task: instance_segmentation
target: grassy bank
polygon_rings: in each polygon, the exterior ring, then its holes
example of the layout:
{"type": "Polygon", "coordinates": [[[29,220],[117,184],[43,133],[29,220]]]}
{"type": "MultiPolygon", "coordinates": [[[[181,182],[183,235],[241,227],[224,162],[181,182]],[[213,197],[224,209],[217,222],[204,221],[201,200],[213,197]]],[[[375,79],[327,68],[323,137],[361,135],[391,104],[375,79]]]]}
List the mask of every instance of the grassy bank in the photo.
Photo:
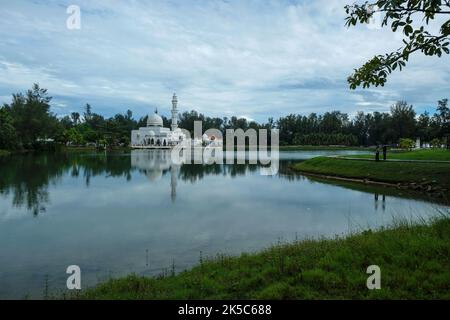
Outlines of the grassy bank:
{"type": "Polygon", "coordinates": [[[327,240],[310,240],[276,246],[257,254],[244,254],[239,257],[219,257],[209,261],[204,261],[192,270],[173,275],[150,278],[133,275],[120,279],[113,279],[96,287],[83,292],[79,297],[83,299],[370,299],[374,298],[399,299],[450,299],[450,220],[447,214],[428,223],[416,224],[398,223],[390,229],[370,230],[343,238],[327,240]],[[368,290],[366,286],[367,275],[366,268],[373,263],[381,268],[381,290],[368,290]]]}
{"type": "Polygon", "coordinates": [[[129,147],[115,147],[99,148],[92,146],[62,146],[61,149],[63,151],[71,152],[76,151],[83,151],[81,152],[88,151],[100,151],[104,152],[105,150],[108,151],[128,151],[128,152],[132,149],[129,147]]]}
{"type": "Polygon", "coordinates": [[[9,151],[0,149],[0,158],[2,156],[6,156],[11,154],[9,151]]]}
{"type": "MultiPolygon", "coordinates": [[[[421,149],[423,150],[411,151],[402,151],[388,152],[387,159],[406,160],[420,160],[424,161],[428,160],[439,161],[450,161],[450,150],[442,149],[421,149]]],[[[352,155],[351,158],[367,158],[374,159],[374,154],[368,154],[370,155],[363,154],[365,155],[352,155]]]]}
{"type": "Polygon", "coordinates": [[[323,146],[303,145],[291,145],[287,146],[280,146],[279,149],[281,151],[308,151],[323,150],[327,151],[346,150],[369,150],[367,151],[374,150],[374,149],[370,147],[342,146],[323,146]]]}
{"type": "Polygon", "coordinates": [[[295,171],[322,175],[356,179],[366,179],[370,181],[382,182],[395,184],[399,183],[404,186],[414,188],[424,188],[429,191],[433,191],[436,187],[442,193],[446,193],[450,188],[450,164],[444,163],[424,163],[402,162],[383,162],[351,160],[335,158],[322,157],[318,157],[293,165],[295,171]]]}

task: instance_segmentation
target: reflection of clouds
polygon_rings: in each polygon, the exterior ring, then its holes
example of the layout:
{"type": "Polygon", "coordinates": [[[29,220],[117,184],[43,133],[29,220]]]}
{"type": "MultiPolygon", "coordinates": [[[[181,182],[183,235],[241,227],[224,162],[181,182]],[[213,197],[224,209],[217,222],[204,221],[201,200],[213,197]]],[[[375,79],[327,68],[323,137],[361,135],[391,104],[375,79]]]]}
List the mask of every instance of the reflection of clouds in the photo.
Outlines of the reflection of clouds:
{"type": "MultiPolygon", "coordinates": [[[[283,176],[273,177],[260,176],[257,165],[225,166],[184,165],[179,170],[180,179],[176,181],[178,190],[177,201],[172,204],[168,196],[173,176],[163,173],[158,181],[149,181],[146,171],[155,170],[168,173],[169,168],[163,155],[154,153],[151,157],[146,150],[121,168],[127,172],[132,167],[130,180],[126,183],[118,169],[113,177],[102,174],[93,175],[89,188],[84,184],[82,175],[73,178],[68,170],[57,185],[50,185],[48,189],[52,201],[48,206],[46,214],[34,219],[27,215],[19,219],[0,220],[0,257],[2,268],[0,276],[0,296],[9,295],[5,288],[14,286],[19,293],[33,291],[41,294],[44,275],[48,273],[51,279],[57,279],[63,267],[76,262],[85,272],[86,285],[95,283],[97,275],[107,274],[110,270],[117,276],[133,272],[152,273],[148,270],[158,270],[169,266],[174,258],[177,269],[187,268],[198,262],[199,251],[208,256],[218,253],[237,253],[256,250],[273,244],[280,238],[291,240],[297,235],[299,239],[307,237],[329,236],[355,231],[368,226],[372,228],[390,223],[394,217],[404,216],[434,215],[434,206],[423,202],[389,196],[386,212],[374,210],[374,194],[301,178],[292,181],[283,176]],[[146,267],[146,249],[149,253],[149,267],[146,267]]],[[[65,286],[65,278],[53,285],[65,286]]],[[[2,209],[11,202],[0,201],[2,209]]]]}
{"type": "Polygon", "coordinates": [[[145,172],[150,181],[154,181],[158,180],[162,177],[163,173],[171,168],[171,157],[170,150],[131,150],[131,164],[132,168],[136,168],[145,172]]]}
{"type": "Polygon", "coordinates": [[[11,200],[9,196],[3,196],[0,200],[0,206],[2,209],[0,212],[0,221],[2,220],[15,219],[27,217],[29,214],[28,212],[16,207],[11,207],[10,203],[12,202],[12,198],[11,200]]]}
{"type": "Polygon", "coordinates": [[[172,162],[171,154],[171,150],[161,149],[157,150],[132,150],[130,155],[131,159],[131,167],[136,168],[144,172],[150,181],[154,182],[160,180],[166,171],[170,170],[171,176],[170,184],[171,186],[171,198],[174,202],[176,198],[176,190],[178,173],[179,169],[179,165],[172,162]]]}

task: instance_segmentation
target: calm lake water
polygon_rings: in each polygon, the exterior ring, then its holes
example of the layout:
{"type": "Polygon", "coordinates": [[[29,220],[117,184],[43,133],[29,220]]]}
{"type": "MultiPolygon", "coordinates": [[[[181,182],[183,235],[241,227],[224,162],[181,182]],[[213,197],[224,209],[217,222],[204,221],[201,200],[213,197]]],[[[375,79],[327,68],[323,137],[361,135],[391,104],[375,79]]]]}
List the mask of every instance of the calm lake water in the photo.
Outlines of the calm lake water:
{"type": "MultiPolygon", "coordinates": [[[[294,174],[287,169],[291,163],[319,155],[334,154],[339,152],[310,151],[281,152],[280,173],[275,176],[261,176],[258,165],[170,165],[170,153],[161,151],[134,151],[130,153],[85,153],[28,155],[0,158],[0,298],[41,298],[46,293],[59,293],[65,287],[67,266],[75,264],[82,268],[82,287],[91,286],[100,281],[134,272],[146,275],[157,275],[174,265],[178,272],[198,263],[200,254],[204,257],[221,253],[232,254],[259,250],[281,241],[291,241],[297,238],[343,235],[349,232],[391,224],[394,219],[426,217],[436,214],[439,205],[398,194],[393,190],[373,189],[356,185],[338,185],[294,174]]],[[[354,151],[342,151],[338,153],[358,153],[354,151]]]]}

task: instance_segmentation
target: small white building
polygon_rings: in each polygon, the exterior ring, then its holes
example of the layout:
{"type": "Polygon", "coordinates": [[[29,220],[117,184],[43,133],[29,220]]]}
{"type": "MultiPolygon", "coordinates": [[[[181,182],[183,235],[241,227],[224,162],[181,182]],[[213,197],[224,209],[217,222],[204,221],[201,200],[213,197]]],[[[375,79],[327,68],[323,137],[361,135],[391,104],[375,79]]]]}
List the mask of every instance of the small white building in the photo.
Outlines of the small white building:
{"type": "Polygon", "coordinates": [[[213,135],[207,135],[205,132],[202,137],[204,145],[210,147],[222,147],[223,143],[222,139],[213,135]]]}
{"type": "Polygon", "coordinates": [[[178,114],[177,105],[178,101],[175,93],[172,100],[172,119],[171,128],[165,128],[163,125],[163,119],[155,109],[155,113],[148,116],[146,127],[142,127],[137,130],[132,130],[131,135],[131,148],[146,149],[171,148],[186,139],[186,135],[178,127],[178,114]]]}
{"type": "Polygon", "coordinates": [[[420,138],[416,138],[415,148],[420,149],[421,147],[421,143],[420,138]]]}

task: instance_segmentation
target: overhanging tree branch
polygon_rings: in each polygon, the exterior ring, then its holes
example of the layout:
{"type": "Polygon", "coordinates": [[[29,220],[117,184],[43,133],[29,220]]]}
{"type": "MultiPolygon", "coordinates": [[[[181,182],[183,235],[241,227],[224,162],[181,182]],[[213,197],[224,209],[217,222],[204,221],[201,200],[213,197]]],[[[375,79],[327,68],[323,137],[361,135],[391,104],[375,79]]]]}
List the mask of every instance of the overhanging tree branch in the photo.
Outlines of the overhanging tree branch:
{"type": "Polygon", "coordinates": [[[390,27],[395,33],[400,27],[407,39],[403,40],[404,46],[393,52],[383,55],[376,56],[359,68],[355,70],[354,74],[347,78],[351,89],[354,89],[361,85],[365,88],[371,85],[379,86],[383,86],[387,79],[388,74],[392,73],[397,67],[401,70],[405,66],[410,54],[419,51],[426,55],[432,56],[435,55],[441,57],[442,54],[449,54],[449,47],[450,27],[450,20],[446,21],[440,28],[440,34],[436,35],[432,35],[427,31],[423,25],[418,28],[414,29],[413,25],[412,15],[416,13],[423,13],[424,25],[428,25],[429,21],[434,19],[436,15],[445,15],[450,13],[446,8],[450,8],[450,0],[441,1],[437,0],[379,0],[372,3],[366,2],[362,4],[346,5],[345,10],[348,15],[346,19],[346,26],[350,27],[360,23],[369,23],[375,13],[384,13],[381,26],[387,26],[390,21],[392,21],[390,27]]]}

